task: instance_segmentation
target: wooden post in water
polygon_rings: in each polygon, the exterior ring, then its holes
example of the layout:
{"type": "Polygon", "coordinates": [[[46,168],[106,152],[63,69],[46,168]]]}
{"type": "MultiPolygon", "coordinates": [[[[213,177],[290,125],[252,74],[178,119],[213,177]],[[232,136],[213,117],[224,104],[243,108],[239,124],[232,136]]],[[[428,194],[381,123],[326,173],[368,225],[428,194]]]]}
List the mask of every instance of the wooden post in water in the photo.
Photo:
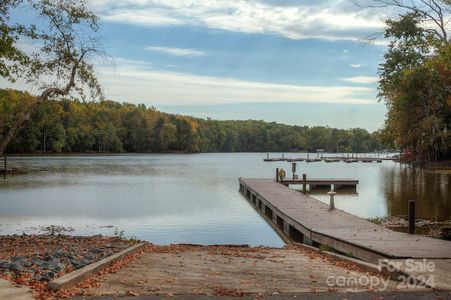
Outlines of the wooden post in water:
{"type": "Polygon", "coordinates": [[[4,168],[3,172],[4,171],[3,175],[4,179],[6,179],[7,169],[7,159],[5,154],[4,156],[4,168]]]}
{"type": "Polygon", "coordinates": [[[306,188],[307,182],[306,184],[307,179],[306,174],[303,174],[303,194],[306,194],[306,188]]]}
{"type": "Polygon", "coordinates": [[[279,182],[279,168],[276,168],[276,181],[279,182]]]}
{"type": "Polygon", "coordinates": [[[415,234],[415,201],[413,200],[409,200],[408,207],[408,230],[409,234],[415,234]]]}
{"type": "Polygon", "coordinates": [[[293,182],[295,180],[296,166],[296,162],[292,162],[292,173],[293,173],[292,178],[293,182]]]}

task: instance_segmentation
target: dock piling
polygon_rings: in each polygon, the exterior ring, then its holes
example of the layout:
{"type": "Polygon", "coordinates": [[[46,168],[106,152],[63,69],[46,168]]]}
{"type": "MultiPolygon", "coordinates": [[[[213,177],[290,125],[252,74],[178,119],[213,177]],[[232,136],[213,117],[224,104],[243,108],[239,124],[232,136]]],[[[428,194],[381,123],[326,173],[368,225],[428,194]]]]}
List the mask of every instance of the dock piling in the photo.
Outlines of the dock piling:
{"type": "Polygon", "coordinates": [[[6,179],[7,169],[7,159],[5,154],[4,156],[4,164],[3,175],[4,179],[6,179]]]}
{"type": "Polygon", "coordinates": [[[276,181],[279,182],[279,168],[276,168],[276,181]]]}
{"type": "Polygon", "coordinates": [[[408,207],[408,228],[409,234],[415,234],[415,201],[413,200],[409,200],[408,207]]]}
{"type": "Polygon", "coordinates": [[[336,193],[334,190],[333,185],[331,185],[331,191],[327,193],[330,195],[330,202],[329,211],[331,211],[335,209],[334,201],[334,197],[336,193]]]}
{"type": "Polygon", "coordinates": [[[303,174],[303,194],[306,194],[307,178],[306,174],[303,174]]]}

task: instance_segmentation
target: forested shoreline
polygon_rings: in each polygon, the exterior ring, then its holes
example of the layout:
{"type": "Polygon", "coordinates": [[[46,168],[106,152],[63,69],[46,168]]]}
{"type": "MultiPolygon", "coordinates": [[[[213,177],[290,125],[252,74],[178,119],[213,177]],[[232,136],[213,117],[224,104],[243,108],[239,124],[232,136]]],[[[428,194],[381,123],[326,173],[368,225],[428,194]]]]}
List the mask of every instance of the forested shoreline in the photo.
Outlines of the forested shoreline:
{"type": "MultiPolygon", "coordinates": [[[[370,133],[364,129],[358,128],[345,130],[326,127],[293,126],[277,123],[251,120],[243,121],[222,121],[197,118],[160,112],[153,107],[111,101],[85,102],[73,99],[66,99],[58,101],[47,101],[38,107],[7,148],[7,153],[42,153],[46,152],[65,153],[119,153],[123,152],[154,153],[180,152],[187,153],[212,152],[257,152],[298,150],[315,151],[320,148],[330,152],[366,152],[384,149],[388,146],[383,144],[379,132],[370,133]]],[[[17,117],[33,102],[33,96],[26,92],[3,88],[0,92],[0,140],[4,136],[17,117]]]]}

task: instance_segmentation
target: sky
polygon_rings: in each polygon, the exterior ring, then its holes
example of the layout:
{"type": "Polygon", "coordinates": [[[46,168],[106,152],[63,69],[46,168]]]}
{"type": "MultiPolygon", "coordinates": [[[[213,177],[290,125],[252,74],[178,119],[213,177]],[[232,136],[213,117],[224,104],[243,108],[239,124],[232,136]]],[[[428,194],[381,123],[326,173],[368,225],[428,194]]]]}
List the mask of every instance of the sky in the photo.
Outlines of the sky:
{"type": "MultiPolygon", "coordinates": [[[[90,7],[100,18],[102,44],[108,54],[113,58],[114,65],[99,64],[95,68],[107,98],[120,102],[143,103],[163,111],[217,119],[253,119],[300,125],[346,128],[362,127],[372,131],[383,127],[386,110],[383,103],[377,101],[377,70],[386,49],[386,42],[379,40],[370,46],[362,40],[369,35],[383,32],[388,10],[364,9],[349,0],[141,0],[91,0],[90,7]]],[[[19,22],[27,17],[27,11],[18,11],[13,15],[19,22]]],[[[0,80],[0,87],[12,86],[0,80]]]]}

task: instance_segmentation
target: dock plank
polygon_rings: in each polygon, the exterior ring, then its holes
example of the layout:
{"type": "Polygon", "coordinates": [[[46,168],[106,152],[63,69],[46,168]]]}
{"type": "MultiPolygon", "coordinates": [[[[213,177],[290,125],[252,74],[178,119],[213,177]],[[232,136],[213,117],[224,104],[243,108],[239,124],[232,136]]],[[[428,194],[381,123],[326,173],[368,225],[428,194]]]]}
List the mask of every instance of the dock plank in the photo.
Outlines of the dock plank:
{"type": "MultiPolygon", "coordinates": [[[[306,183],[306,184],[313,185],[332,185],[351,186],[355,186],[359,183],[358,180],[349,178],[342,178],[338,179],[330,178],[307,178],[306,183]]],[[[286,178],[280,183],[287,184],[297,184],[301,185],[305,182],[301,178],[295,179],[286,178]]]]}
{"type": "Polygon", "coordinates": [[[329,212],[329,205],[320,201],[309,195],[305,195],[271,179],[240,179],[240,183],[248,190],[262,200],[273,210],[275,215],[284,217],[287,221],[297,224],[309,232],[309,237],[323,244],[329,242],[335,245],[339,242],[343,249],[348,245],[352,248],[364,249],[366,254],[362,254],[362,259],[368,259],[367,253],[370,252],[390,258],[429,258],[442,259],[451,258],[451,242],[415,235],[390,230],[361,218],[338,209],[329,212]]]}

